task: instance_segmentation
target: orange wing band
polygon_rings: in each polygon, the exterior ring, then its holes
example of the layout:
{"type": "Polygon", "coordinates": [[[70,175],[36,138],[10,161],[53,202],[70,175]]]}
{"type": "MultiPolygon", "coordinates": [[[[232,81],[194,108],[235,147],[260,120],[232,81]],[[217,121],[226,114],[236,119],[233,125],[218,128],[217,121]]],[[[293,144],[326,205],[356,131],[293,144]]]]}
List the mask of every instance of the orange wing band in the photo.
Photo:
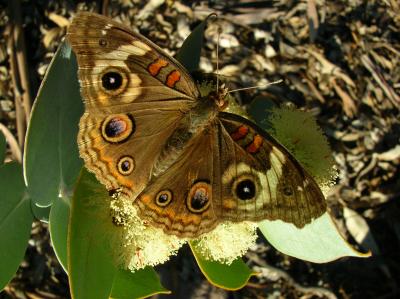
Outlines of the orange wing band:
{"type": "Polygon", "coordinates": [[[262,145],[263,141],[263,138],[259,135],[255,135],[253,139],[252,143],[251,143],[246,147],[246,151],[250,153],[257,153],[262,145]]]}
{"type": "Polygon", "coordinates": [[[166,85],[171,88],[174,88],[175,84],[180,80],[181,76],[180,72],[176,70],[170,72],[167,77],[166,81],[166,85]]]}
{"type": "Polygon", "coordinates": [[[246,126],[242,125],[236,131],[231,134],[232,139],[235,141],[241,140],[241,139],[245,138],[248,133],[249,129],[246,126]]]}
{"type": "Polygon", "coordinates": [[[157,59],[148,66],[148,70],[150,74],[154,77],[158,75],[162,68],[167,66],[168,64],[168,62],[162,59],[157,59]]]}

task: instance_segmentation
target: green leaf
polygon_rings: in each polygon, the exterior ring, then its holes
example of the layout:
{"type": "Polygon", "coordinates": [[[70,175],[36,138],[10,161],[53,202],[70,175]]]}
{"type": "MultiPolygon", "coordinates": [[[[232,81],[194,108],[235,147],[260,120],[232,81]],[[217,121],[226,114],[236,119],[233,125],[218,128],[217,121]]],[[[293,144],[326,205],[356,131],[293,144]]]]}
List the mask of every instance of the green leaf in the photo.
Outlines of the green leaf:
{"type": "MultiPolygon", "coordinates": [[[[111,298],[137,298],[159,293],[169,293],[161,286],[155,271],[151,268],[139,270],[134,273],[117,268],[116,260],[119,256],[118,249],[122,248],[123,240],[121,239],[123,227],[114,225],[109,214],[110,197],[103,185],[98,182],[93,174],[82,169],[72,201],[68,240],[68,269],[72,298],[98,299],[107,298],[112,290],[111,298]]],[[[54,220],[50,216],[50,224],[54,220]]]]}
{"type": "Polygon", "coordinates": [[[256,96],[252,101],[249,106],[248,112],[254,121],[263,129],[270,133],[273,128],[269,118],[273,109],[277,107],[277,105],[269,98],[265,96],[256,96]]]}
{"type": "Polygon", "coordinates": [[[170,294],[171,292],[166,289],[161,285],[157,274],[153,268],[147,266],[147,268],[139,270],[133,273],[127,270],[119,270],[116,275],[112,289],[112,293],[110,298],[119,299],[126,299],[141,298],[163,293],[164,294],[170,294]]]}
{"type": "Polygon", "coordinates": [[[68,227],[70,212],[70,202],[68,198],[59,198],[54,201],[50,212],[49,227],[52,244],[57,257],[61,264],[64,270],[67,272],[67,247],[68,227]]]}
{"type": "Polygon", "coordinates": [[[122,228],[117,227],[113,224],[109,215],[109,197],[108,193],[103,186],[98,183],[93,174],[89,173],[84,169],[82,169],[72,201],[68,240],[68,269],[71,293],[73,299],[97,299],[108,298],[111,291],[115,275],[117,270],[113,254],[113,248],[118,248],[119,245],[113,243],[113,236],[117,235],[117,230],[122,228]]]}
{"type": "Polygon", "coordinates": [[[6,141],[4,136],[2,132],[0,130],[0,165],[4,162],[6,151],[6,141]]]}
{"type": "Polygon", "coordinates": [[[301,229],[298,228],[292,224],[283,222],[279,220],[275,221],[270,221],[266,220],[259,223],[259,227],[262,233],[269,242],[278,250],[285,254],[301,259],[316,263],[323,263],[335,260],[339,258],[347,256],[360,257],[367,257],[371,254],[363,254],[354,250],[339,233],[328,213],[326,213],[301,229]]]}
{"type": "Polygon", "coordinates": [[[78,121],[83,112],[83,106],[80,95],[77,74],[77,67],[75,57],[67,43],[62,43],[51,64],[43,81],[33,107],[31,119],[28,128],[27,137],[25,145],[24,170],[30,196],[37,206],[43,207],[50,206],[53,200],[57,199],[60,194],[63,196],[72,194],[72,190],[82,164],[79,158],[76,139],[78,131],[78,121]]]}
{"type": "Polygon", "coordinates": [[[4,288],[16,272],[20,263],[23,259],[29,237],[33,219],[29,200],[24,183],[21,165],[13,162],[0,166],[0,245],[0,290],[4,288]]]}
{"type": "Polygon", "coordinates": [[[32,200],[31,203],[31,211],[36,219],[42,222],[47,223],[49,222],[49,218],[51,206],[47,207],[38,207],[32,200]]]}
{"type": "Polygon", "coordinates": [[[175,58],[187,69],[189,73],[198,70],[199,66],[201,50],[203,46],[204,31],[208,21],[210,17],[214,16],[216,15],[211,15],[208,17],[196,27],[186,39],[182,45],[175,58]]]}
{"type": "Polygon", "coordinates": [[[205,276],[209,282],[218,287],[223,288],[229,290],[237,290],[243,288],[251,277],[256,274],[250,270],[241,258],[236,259],[229,265],[218,263],[220,262],[206,260],[198,250],[197,250],[194,242],[189,242],[190,246],[198,265],[199,265],[200,269],[205,276]]]}

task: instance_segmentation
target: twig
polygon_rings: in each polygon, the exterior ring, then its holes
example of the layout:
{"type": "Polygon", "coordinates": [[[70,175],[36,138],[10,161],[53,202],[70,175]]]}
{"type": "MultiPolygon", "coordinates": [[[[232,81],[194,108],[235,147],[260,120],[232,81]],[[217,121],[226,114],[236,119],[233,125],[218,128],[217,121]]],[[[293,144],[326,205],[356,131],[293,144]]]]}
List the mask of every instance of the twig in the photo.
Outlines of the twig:
{"type": "Polygon", "coordinates": [[[0,130],[4,135],[10,147],[11,152],[14,158],[19,162],[23,161],[22,160],[22,152],[20,147],[17,141],[14,136],[6,126],[1,123],[0,124],[0,130]]]}
{"type": "Polygon", "coordinates": [[[109,0],[103,0],[102,3],[101,10],[101,14],[105,16],[108,16],[109,9],[108,11],[109,4],[109,0]]]}
{"type": "Polygon", "coordinates": [[[20,0],[9,0],[9,5],[12,28],[10,36],[12,43],[12,49],[10,57],[12,70],[13,75],[14,85],[14,91],[20,92],[20,100],[16,102],[16,111],[17,123],[18,139],[20,147],[23,147],[26,129],[26,124],[29,122],[32,100],[29,76],[26,54],[26,50],[25,41],[23,33],[21,11],[21,4],[20,0]],[[16,86],[20,87],[18,91],[16,90],[16,86]]]}
{"type": "Polygon", "coordinates": [[[9,25],[6,31],[8,34],[7,50],[9,57],[10,72],[11,80],[13,85],[14,103],[16,114],[16,124],[18,143],[22,148],[24,141],[24,136],[26,128],[26,120],[23,108],[22,107],[22,98],[23,90],[20,84],[18,68],[14,48],[14,41],[12,33],[13,31],[13,26],[9,25]]]}
{"type": "Polygon", "coordinates": [[[388,83],[385,79],[383,75],[380,71],[374,64],[371,60],[368,55],[364,54],[361,58],[361,60],[366,69],[370,72],[375,80],[379,85],[380,86],[387,97],[392,103],[395,107],[399,107],[400,103],[400,97],[395,91],[388,83]]]}

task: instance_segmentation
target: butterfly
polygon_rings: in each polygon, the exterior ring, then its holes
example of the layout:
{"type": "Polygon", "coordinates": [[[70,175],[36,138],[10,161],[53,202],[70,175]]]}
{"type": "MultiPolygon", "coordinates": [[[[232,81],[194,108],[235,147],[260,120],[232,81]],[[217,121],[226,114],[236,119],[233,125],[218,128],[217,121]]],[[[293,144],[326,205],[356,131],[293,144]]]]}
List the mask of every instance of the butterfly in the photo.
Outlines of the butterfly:
{"type": "Polygon", "coordinates": [[[108,18],[93,13],[81,12],[75,16],[67,32],[67,39],[76,55],[79,69],[78,73],[85,110],[79,124],[78,147],[86,166],[110,192],[131,200],[143,220],[150,225],[161,228],[165,233],[188,238],[195,238],[213,229],[223,221],[239,222],[243,221],[282,220],[301,228],[326,211],[325,199],[315,180],[282,145],[252,122],[240,116],[225,112],[227,89],[222,86],[206,95],[201,95],[197,84],[184,67],[147,38],[108,18]]]}

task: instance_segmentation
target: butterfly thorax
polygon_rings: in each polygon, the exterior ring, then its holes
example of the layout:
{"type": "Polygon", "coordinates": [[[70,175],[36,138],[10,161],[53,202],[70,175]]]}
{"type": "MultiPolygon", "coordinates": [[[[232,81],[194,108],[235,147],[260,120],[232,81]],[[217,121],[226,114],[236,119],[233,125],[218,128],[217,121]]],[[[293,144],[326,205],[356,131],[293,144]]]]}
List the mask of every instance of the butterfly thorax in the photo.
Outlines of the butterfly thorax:
{"type": "Polygon", "coordinates": [[[207,101],[215,103],[215,104],[219,109],[220,111],[225,109],[227,107],[228,103],[227,99],[228,91],[228,87],[227,89],[223,83],[217,90],[214,90],[209,93],[206,97],[206,99],[207,101]]]}
{"type": "Polygon", "coordinates": [[[212,91],[207,95],[199,98],[191,109],[184,113],[182,118],[176,129],[166,142],[153,168],[152,175],[153,178],[157,177],[169,168],[174,163],[179,159],[181,154],[185,148],[191,146],[190,141],[192,141],[202,134],[208,134],[209,129],[217,119],[218,113],[226,107],[227,103],[225,99],[227,94],[227,89],[222,86],[218,91],[212,91]]]}

